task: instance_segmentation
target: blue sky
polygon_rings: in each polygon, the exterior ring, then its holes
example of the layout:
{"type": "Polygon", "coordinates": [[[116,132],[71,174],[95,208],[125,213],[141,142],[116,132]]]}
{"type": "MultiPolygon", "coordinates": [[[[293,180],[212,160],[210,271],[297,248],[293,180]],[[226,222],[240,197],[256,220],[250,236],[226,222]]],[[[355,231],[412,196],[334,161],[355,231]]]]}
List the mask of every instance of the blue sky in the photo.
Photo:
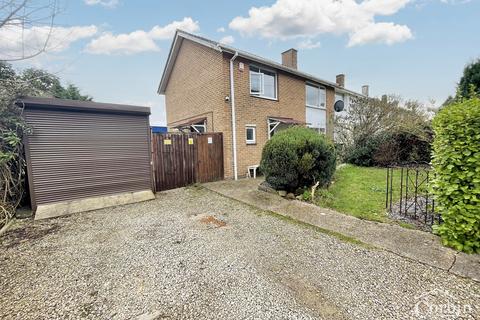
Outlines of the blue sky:
{"type": "MultiPolygon", "coordinates": [[[[79,0],[62,2],[62,11],[56,18],[52,42],[62,43],[51,47],[48,53],[15,65],[20,68],[32,65],[45,68],[57,74],[66,82],[71,82],[79,86],[83,92],[92,95],[96,101],[151,105],[153,114],[151,123],[164,124],[164,100],[156,92],[175,28],[180,27],[216,40],[222,39],[241,49],[275,60],[280,61],[280,52],[292,47],[299,49],[299,69],[333,82],[337,73],[346,73],[346,87],[359,92],[362,85],[369,84],[371,95],[398,94],[407,99],[417,99],[424,102],[434,99],[438,106],[449,94],[453,94],[465,64],[480,56],[480,0],[394,0],[336,1],[332,0],[224,1],[139,1],[117,0],[79,0]]],[[[14,45],[1,41],[0,54],[15,55],[14,45]]],[[[41,39],[42,29],[37,29],[25,34],[41,39]]],[[[9,40],[16,35],[8,34],[9,40]]]]}

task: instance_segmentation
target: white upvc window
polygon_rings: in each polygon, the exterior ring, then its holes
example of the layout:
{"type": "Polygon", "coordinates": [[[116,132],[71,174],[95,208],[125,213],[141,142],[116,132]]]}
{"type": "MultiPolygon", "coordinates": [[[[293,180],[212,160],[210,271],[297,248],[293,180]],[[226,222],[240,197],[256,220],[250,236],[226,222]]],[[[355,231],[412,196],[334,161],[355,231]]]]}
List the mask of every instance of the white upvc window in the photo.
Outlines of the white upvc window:
{"type": "Polygon", "coordinates": [[[307,83],[306,86],[306,106],[309,107],[326,109],[326,90],[324,87],[318,86],[314,84],[307,83]]]}
{"type": "Polygon", "coordinates": [[[340,93],[336,92],[335,95],[335,102],[339,101],[340,100],[344,102],[344,111],[348,111],[349,105],[349,100],[350,102],[349,96],[348,94],[340,93]]]}
{"type": "Polygon", "coordinates": [[[345,101],[344,94],[340,93],[337,93],[336,91],[335,96],[335,102],[340,100],[341,101],[345,101]]]}
{"type": "Polygon", "coordinates": [[[273,71],[254,66],[250,66],[250,94],[256,96],[264,98],[273,99],[277,99],[277,74],[273,71]]]}
{"type": "Polygon", "coordinates": [[[307,126],[321,133],[326,133],[326,88],[310,83],[306,83],[306,118],[307,126]]]}
{"type": "Polygon", "coordinates": [[[249,144],[256,144],[256,126],[254,125],[246,125],[245,130],[246,128],[246,143],[249,144]]]}

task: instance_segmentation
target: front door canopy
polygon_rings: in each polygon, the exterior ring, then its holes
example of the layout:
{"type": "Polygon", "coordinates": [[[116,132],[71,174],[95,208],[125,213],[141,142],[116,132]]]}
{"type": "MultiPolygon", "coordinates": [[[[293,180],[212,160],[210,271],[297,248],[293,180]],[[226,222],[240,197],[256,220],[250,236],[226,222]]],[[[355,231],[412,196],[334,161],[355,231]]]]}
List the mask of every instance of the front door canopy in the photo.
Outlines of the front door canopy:
{"type": "Polygon", "coordinates": [[[206,123],[207,119],[204,117],[202,118],[198,118],[192,119],[186,122],[176,125],[175,128],[176,128],[183,132],[204,133],[207,131],[206,128],[206,123]]]}
{"type": "Polygon", "coordinates": [[[291,125],[305,125],[305,123],[301,121],[293,119],[294,118],[280,117],[268,117],[268,135],[269,139],[272,137],[276,129],[280,124],[291,125]]]}

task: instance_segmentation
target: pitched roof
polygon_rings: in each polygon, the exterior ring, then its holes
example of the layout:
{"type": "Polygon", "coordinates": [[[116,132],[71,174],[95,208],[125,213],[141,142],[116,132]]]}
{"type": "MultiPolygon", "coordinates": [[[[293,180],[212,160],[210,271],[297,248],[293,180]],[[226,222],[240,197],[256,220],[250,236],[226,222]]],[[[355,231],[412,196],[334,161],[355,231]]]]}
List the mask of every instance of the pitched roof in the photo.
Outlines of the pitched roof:
{"type": "Polygon", "coordinates": [[[239,57],[242,57],[249,60],[292,74],[317,83],[333,87],[343,93],[347,93],[358,96],[363,96],[362,94],[352,91],[340,86],[334,82],[328,81],[290,67],[285,66],[279,63],[259,56],[206,38],[186,32],[181,30],[177,30],[173,40],[158,90],[158,94],[165,94],[166,87],[177,55],[179,51],[183,39],[187,39],[220,52],[227,52],[233,54],[237,53],[239,57]]]}

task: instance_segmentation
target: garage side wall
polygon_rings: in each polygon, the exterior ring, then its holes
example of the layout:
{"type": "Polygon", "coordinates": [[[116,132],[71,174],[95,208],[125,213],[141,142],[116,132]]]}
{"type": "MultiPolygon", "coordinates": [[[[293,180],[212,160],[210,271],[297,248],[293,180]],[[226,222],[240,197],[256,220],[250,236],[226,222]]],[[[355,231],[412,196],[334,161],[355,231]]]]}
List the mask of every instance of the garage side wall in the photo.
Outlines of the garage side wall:
{"type": "Polygon", "coordinates": [[[105,113],[99,112],[72,111],[29,108],[25,108],[25,118],[32,131],[27,138],[27,156],[32,202],[32,206],[35,211],[39,205],[145,190],[151,190],[151,177],[148,115],[105,113]]]}

